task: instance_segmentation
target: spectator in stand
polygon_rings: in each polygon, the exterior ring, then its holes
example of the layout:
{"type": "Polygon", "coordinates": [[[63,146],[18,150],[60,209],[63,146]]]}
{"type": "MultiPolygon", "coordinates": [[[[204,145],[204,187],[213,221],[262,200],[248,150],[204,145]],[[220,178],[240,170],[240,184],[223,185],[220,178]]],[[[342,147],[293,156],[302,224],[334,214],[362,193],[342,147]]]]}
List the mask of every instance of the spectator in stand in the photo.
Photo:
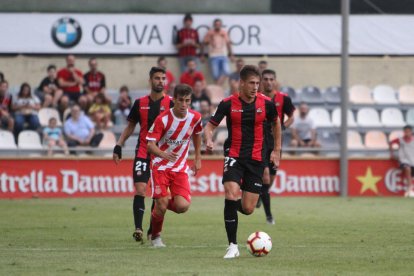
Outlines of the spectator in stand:
{"type": "Polygon", "coordinates": [[[210,102],[206,100],[202,100],[200,103],[200,112],[202,116],[201,120],[203,128],[204,127],[205,127],[209,121],[211,117],[211,104],[210,102]]]}
{"type": "MultiPolygon", "coordinates": [[[[209,47],[209,62],[211,73],[217,85],[222,86],[225,82],[230,72],[229,60],[228,55],[233,62],[234,57],[232,51],[231,42],[228,35],[227,31],[222,28],[222,21],[219,19],[215,19],[213,25],[213,29],[210,29],[204,37],[203,44],[209,47]]],[[[203,57],[204,51],[202,46],[201,54],[203,57]]]]}
{"type": "Polygon", "coordinates": [[[130,111],[132,104],[132,100],[130,96],[129,95],[129,91],[128,87],[124,85],[120,89],[119,93],[120,93],[117,103],[117,108],[115,112],[114,111],[115,119],[115,123],[118,125],[127,123],[127,118],[130,112],[130,111]]]}
{"type": "Polygon", "coordinates": [[[167,59],[163,56],[160,56],[157,61],[158,67],[163,68],[166,72],[166,80],[164,88],[166,94],[171,94],[175,86],[175,78],[172,72],[169,70],[167,68],[168,63],[167,59]]]}
{"type": "Polygon", "coordinates": [[[201,81],[200,80],[196,80],[193,90],[191,104],[191,109],[201,113],[201,109],[200,105],[202,101],[207,101],[209,104],[210,106],[211,102],[210,99],[206,93],[206,92],[201,81]]]}
{"type": "Polygon", "coordinates": [[[268,62],[264,60],[260,60],[262,61],[259,61],[258,66],[260,73],[261,73],[268,68],[268,62]]]}
{"type": "Polygon", "coordinates": [[[75,68],[75,55],[68,55],[66,59],[66,67],[59,70],[57,74],[59,87],[61,87],[65,96],[67,96],[71,102],[78,103],[78,101],[81,96],[81,89],[84,83],[83,74],[80,70],[75,68]]]}
{"type": "Polygon", "coordinates": [[[13,132],[14,128],[14,120],[12,114],[12,97],[13,96],[8,93],[8,82],[4,79],[0,81],[0,125],[1,129],[6,129],[12,132],[13,132]]]}
{"type": "Polygon", "coordinates": [[[107,129],[108,127],[112,125],[111,118],[111,110],[110,106],[107,101],[104,94],[100,93],[98,93],[95,97],[92,105],[89,109],[89,115],[99,130],[100,129],[107,129]]]}
{"type": "Polygon", "coordinates": [[[64,126],[64,131],[68,139],[68,147],[84,146],[88,146],[97,147],[102,139],[104,135],[101,133],[95,134],[95,130],[93,122],[83,113],[78,105],[74,105],[71,110],[71,116],[65,121],[64,126]]]}
{"type": "Polygon", "coordinates": [[[244,65],[245,64],[243,59],[242,58],[238,58],[236,62],[236,71],[230,74],[229,79],[230,95],[235,94],[233,93],[238,93],[239,89],[240,72],[244,65]]]}
{"type": "Polygon", "coordinates": [[[309,106],[305,103],[301,103],[299,109],[299,114],[298,118],[295,118],[294,122],[291,127],[293,139],[292,138],[291,145],[293,147],[321,147],[317,140],[316,130],[315,125],[312,119],[307,116],[309,111],[309,106]]]}
{"type": "Polygon", "coordinates": [[[25,123],[27,123],[27,129],[32,130],[37,130],[40,126],[40,124],[38,116],[38,112],[40,108],[40,102],[37,97],[32,95],[31,88],[28,83],[23,83],[20,88],[20,90],[15,101],[13,101],[13,108],[15,116],[15,133],[16,137],[24,128],[25,123]]]}
{"type": "Polygon", "coordinates": [[[205,88],[206,86],[205,78],[202,72],[198,71],[196,71],[196,64],[194,60],[189,60],[187,63],[187,71],[186,71],[181,75],[180,79],[180,83],[182,84],[186,84],[190,86],[194,89],[194,86],[197,80],[202,82],[202,87],[205,88]]]}
{"type": "Polygon", "coordinates": [[[178,50],[179,60],[181,73],[183,73],[188,69],[186,68],[188,60],[194,60],[198,68],[197,50],[200,46],[198,31],[192,28],[193,20],[191,14],[186,14],[183,21],[185,26],[177,32],[176,43],[176,47],[178,50]]]}
{"type": "Polygon", "coordinates": [[[414,139],[412,131],[412,127],[410,125],[406,125],[403,129],[403,136],[390,141],[389,146],[390,153],[391,155],[391,159],[394,159],[393,150],[393,145],[398,145],[399,149],[398,150],[398,158],[400,163],[400,167],[403,173],[403,178],[407,186],[405,194],[406,197],[410,197],[414,191],[414,186],[412,182],[412,178],[414,173],[414,139]]]}
{"type": "Polygon", "coordinates": [[[39,98],[42,103],[42,107],[52,107],[57,108],[59,101],[63,95],[63,91],[59,88],[57,79],[56,66],[54,65],[49,65],[47,68],[47,77],[44,78],[35,92],[35,95],[39,98]]]}
{"type": "Polygon", "coordinates": [[[62,129],[58,127],[57,126],[57,119],[53,117],[49,119],[49,121],[48,126],[44,128],[43,133],[43,141],[48,147],[48,156],[52,156],[53,154],[53,148],[56,146],[60,146],[64,151],[65,155],[69,154],[67,145],[65,141],[63,136],[62,129]]]}
{"type": "Polygon", "coordinates": [[[89,64],[89,68],[90,70],[83,76],[84,80],[84,92],[87,98],[89,103],[93,102],[94,99],[97,94],[102,93],[109,102],[110,98],[106,95],[105,91],[106,85],[106,80],[105,76],[102,72],[98,71],[98,65],[97,60],[95,57],[91,57],[93,58],[90,58],[88,64],[89,64]]]}

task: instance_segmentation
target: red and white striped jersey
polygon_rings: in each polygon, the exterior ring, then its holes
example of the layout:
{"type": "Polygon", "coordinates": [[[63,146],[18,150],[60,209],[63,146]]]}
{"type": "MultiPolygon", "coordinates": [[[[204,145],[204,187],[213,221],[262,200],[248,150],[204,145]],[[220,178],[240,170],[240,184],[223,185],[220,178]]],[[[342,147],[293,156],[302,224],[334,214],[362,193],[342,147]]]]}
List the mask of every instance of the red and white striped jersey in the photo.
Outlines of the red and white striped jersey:
{"type": "Polygon", "coordinates": [[[174,152],[178,154],[178,158],[175,162],[171,162],[165,159],[151,155],[151,168],[158,170],[170,170],[176,172],[186,172],[188,168],[187,161],[190,141],[193,134],[201,134],[202,130],[201,121],[201,114],[193,110],[189,109],[185,118],[178,118],[174,116],[172,109],[170,109],[162,113],[157,117],[147,135],[146,139],[150,141],[157,141],[161,151],[174,152]]]}

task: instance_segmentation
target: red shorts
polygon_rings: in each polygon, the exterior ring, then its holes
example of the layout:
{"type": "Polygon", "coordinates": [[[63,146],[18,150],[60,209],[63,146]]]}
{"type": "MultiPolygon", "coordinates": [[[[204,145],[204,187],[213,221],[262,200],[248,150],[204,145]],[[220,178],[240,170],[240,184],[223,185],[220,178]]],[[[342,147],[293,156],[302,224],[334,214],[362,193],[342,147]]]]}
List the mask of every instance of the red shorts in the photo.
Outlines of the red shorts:
{"type": "Polygon", "coordinates": [[[170,190],[171,196],[172,198],[178,195],[183,197],[189,202],[191,202],[191,194],[190,185],[188,179],[188,174],[184,172],[163,171],[155,170],[151,170],[152,190],[152,198],[156,199],[164,197],[169,196],[168,189],[170,190]]]}

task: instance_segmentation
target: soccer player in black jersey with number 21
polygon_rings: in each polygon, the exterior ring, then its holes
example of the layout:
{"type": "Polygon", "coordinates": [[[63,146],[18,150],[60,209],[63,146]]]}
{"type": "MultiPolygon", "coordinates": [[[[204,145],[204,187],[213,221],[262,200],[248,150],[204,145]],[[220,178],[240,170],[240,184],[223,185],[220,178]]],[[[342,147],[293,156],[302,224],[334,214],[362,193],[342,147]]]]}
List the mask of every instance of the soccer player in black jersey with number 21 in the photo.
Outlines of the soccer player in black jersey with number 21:
{"type": "Polygon", "coordinates": [[[265,163],[266,145],[264,139],[266,128],[265,122],[271,122],[273,126],[274,148],[270,158],[276,168],[279,164],[281,143],[281,126],[275,105],[269,98],[258,92],[261,78],[257,66],[245,65],[240,72],[240,79],[239,92],[223,100],[219,105],[205,128],[205,140],[208,151],[213,149],[213,132],[225,116],[229,135],[225,143],[225,157],[223,175],[223,181],[225,192],[224,218],[229,246],[224,258],[230,259],[240,256],[237,243],[238,211],[246,215],[253,213],[262,188],[262,179],[265,163]],[[240,188],[242,192],[242,198],[238,199],[240,188]]]}

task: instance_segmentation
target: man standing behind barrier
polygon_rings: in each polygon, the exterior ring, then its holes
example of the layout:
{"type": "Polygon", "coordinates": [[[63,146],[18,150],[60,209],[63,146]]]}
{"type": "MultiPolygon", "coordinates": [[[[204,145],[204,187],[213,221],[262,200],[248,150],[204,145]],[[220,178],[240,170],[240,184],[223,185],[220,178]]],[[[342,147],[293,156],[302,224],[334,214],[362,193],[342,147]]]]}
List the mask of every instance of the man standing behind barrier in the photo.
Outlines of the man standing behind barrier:
{"type": "Polygon", "coordinates": [[[188,60],[194,60],[198,66],[197,48],[200,48],[199,36],[197,30],[192,28],[193,20],[191,14],[186,14],[183,21],[184,23],[184,28],[180,29],[177,33],[176,42],[176,47],[178,50],[179,60],[181,73],[185,72],[187,68],[186,68],[188,60]]]}
{"type": "Polygon", "coordinates": [[[143,97],[135,100],[127,119],[128,123],[118,140],[113,152],[113,159],[116,165],[122,160],[122,147],[127,139],[133,134],[136,124],[140,123],[140,130],[136,148],[136,152],[133,167],[133,175],[135,190],[136,190],[133,202],[133,211],[135,230],[132,237],[138,242],[143,242],[143,233],[142,222],[145,209],[145,198],[146,186],[150,177],[150,157],[147,151],[147,143],[146,138],[148,131],[159,114],[173,106],[171,97],[163,94],[166,77],[166,73],[164,69],[159,67],[152,67],[149,73],[149,83],[151,87],[151,91],[149,95],[143,97]]]}
{"type": "MultiPolygon", "coordinates": [[[[229,56],[232,61],[234,58],[232,51],[231,42],[228,35],[228,32],[222,28],[222,23],[221,19],[215,19],[213,25],[213,29],[210,29],[204,37],[203,44],[209,47],[209,64],[212,75],[217,85],[222,86],[225,82],[230,73],[229,56]]],[[[203,55],[203,46],[201,52],[203,55]]]]}

